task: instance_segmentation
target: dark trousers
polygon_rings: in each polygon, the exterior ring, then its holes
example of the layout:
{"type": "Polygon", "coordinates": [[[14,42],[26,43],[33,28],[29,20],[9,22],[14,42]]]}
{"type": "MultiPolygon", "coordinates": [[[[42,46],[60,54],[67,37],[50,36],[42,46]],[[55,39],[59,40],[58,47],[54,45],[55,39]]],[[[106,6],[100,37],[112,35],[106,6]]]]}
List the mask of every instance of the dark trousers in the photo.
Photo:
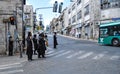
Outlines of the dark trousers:
{"type": "Polygon", "coordinates": [[[34,54],[38,54],[36,53],[37,49],[37,46],[35,46],[34,49],[34,54]]]}
{"type": "Polygon", "coordinates": [[[56,44],[54,42],[54,48],[56,48],[56,44]]]}
{"type": "Polygon", "coordinates": [[[9,48],[9,54],[7,55],[12,56],[13,54],[13,48],[9,48]]]}
{"type": "Polygon", "coordinates": [[[28,50],[30,51],[27,51],[28,60],[32,60],[33,51],[32,50],[28,50]]]}
{"type": "Polygon", "coordinates": [[[32,55],[30,54],[28,54],[28,60],[32,60],[32,55]]]}
{"type": "Polygon", "coordinates": [[[9,56],[13,56],[13,51],[9,51],[9,56]]]}
{"type": "Polygon", "coordinates": [[[41,58],[41,55],[44,59],[45,55],[45,50],[39,50],[38,53],[38,58],[41,58]]]}

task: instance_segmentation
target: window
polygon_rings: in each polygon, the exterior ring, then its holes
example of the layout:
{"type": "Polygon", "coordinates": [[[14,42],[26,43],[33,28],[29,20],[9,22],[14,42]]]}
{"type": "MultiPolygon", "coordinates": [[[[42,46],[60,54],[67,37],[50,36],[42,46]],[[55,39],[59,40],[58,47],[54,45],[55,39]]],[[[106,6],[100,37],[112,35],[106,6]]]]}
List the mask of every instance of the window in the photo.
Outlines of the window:
{"type": "Polygon", "coordinates": [[[72,18],[72,23],[76,22],[76,17],[75,14],[72,18]]]}
{"type": "Polygon", "coordinates": [[[71,23],[71,19],[69,19],[69,26],[71,23]]]}
{"type": "Polygon", "coordinates": [[[89,6],[88,4],[85,8],[85,10],[84,15],[88,15],[89,13],[89,6]]]}
{"type": "Polygon", "coordinates": [[[101,9],[116,8],[120,8],[120,0],[101,0],[101,9]]]}
{"type": "Polygon", "coordinates": [[[81,0],[77,0],[77,4],[78,6],[81,2],[81,0]]]}
{"type": "Polygon", "coordinates": [[[73,4],[72,9],[73,11],[75,8],[75,4],[73,4]]]}
{"type": "Polygon", "coordinates": [[[72,13],[71,12],[70,8],[68,11],[68,14],[72,13]]]}
{"type": "Polygon", "coordinates": [[[77,14],[77,20],[79,20],[82,16],[82,14],[81,9],[77,14]]]}

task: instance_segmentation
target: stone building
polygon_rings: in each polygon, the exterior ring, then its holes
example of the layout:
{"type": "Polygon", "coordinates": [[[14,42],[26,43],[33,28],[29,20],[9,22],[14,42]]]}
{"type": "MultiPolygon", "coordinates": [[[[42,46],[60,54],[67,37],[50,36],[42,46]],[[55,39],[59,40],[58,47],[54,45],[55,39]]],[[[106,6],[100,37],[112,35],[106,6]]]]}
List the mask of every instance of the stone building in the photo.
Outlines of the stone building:
{"type": "Polygon", "coordinates": [[[11,34],[15,40],[16,37],[16,34],[19,34],[19,36],[22,36],[22,0],[0,0],[0,34],[1,32],[0,37],[0,53],[2,53],[6,51],[7,51],[8,47],[8,38],[11,34]],[[9,19],[12,15],[13,16],[16,18],[16,23],[13,25],[11,25],[11,22],[10,24],[9,19]],[[4,19],[4,23],[3,21],[4,19]]]}

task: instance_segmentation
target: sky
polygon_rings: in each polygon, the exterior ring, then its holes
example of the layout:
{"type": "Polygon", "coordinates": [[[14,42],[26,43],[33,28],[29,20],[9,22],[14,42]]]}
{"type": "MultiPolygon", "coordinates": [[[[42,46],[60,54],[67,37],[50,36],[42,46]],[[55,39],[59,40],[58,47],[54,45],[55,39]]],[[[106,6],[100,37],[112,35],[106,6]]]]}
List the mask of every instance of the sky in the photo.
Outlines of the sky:
{"type": "MultiPolygon", "coordinates": [[[[26,1],[27,5],[33,5],[34,10],[34,12],[36,8],[47,7],[53,7],[54,2],[57,1],[58,1],[58,5],[60,2],[63,2],[63,6],[62,11],[65,7],[69,6],[70,2],[70,0],[26,0],[27,2],[26,1]]],[[[53,12],[53,9],[52,8],[48,9],[41,9],[37,10],[37,19],[38,19],[40,14],[42,14],[42,16],[43,20],[42,18],[44,26],[49,25],[49,24],[52,19],[52,18],[57,17],[58,17],[60,13],[56,12],[58,13],[53,12]]]]}

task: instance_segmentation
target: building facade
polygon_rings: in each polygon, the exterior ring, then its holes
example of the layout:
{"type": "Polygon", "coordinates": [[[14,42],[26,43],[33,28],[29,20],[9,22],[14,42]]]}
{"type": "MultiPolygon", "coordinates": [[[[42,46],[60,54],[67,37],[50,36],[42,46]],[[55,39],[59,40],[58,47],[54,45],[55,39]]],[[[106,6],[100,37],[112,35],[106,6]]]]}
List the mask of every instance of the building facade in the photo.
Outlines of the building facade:
{"type": "Polygon", "coordinates": [[[25,20],[25,24],[24,22],[26,30],[26,35],[25,33],[26,37],[28,32],[34,33],[33,32],[34,23],[34,19],[33,6],[32,5],[25,5],[24,8],[25,20]]]}
{"type": "MultiPolygon", "coordinates": [[[[63,26],[62,28],[63,34],[75,37],[86,39],[98,39],[99,35],[99,25],[103,23],[109,23],[107,22],[111,23],[110,22],[120,21],[120,13],[119,15],[120,9],[120,1],[118,0],[75,0],[65,9],[64,9],[58,18],[61,16],[63,17],[62,20],[58,21],[60,22],[58,26],[64,25],[63,26]]],[[[59,32],[61,30],[60,28],[59,32]]]]}
{"type": "Polygon", "coordinates": [[[119,15],[120,9],[120,0],[99,0],[101,1],[100,6],[101,4],[101,19],[100,23],[103,24],[101,23],[106,23],[111,22],[120,21],[120,13],[119,15]]]}
{"type": "Polygon", "coordinates": [[[22,2],[19,0],[0,0],[0,34],[1,32],[0,37],[0,53],[2,53],[8,50],[8,38],[10,35],[13,36],[14,40],[15,39],[17,34],[20,34],[18,35],[22,36],[22,24],[21,26],[22,22],[22,2]],[[13,25],[11,25],[11,22],[10,24],[9,19],[12,15],[13,16],[16,18],[16,23],[13,25]]]}

